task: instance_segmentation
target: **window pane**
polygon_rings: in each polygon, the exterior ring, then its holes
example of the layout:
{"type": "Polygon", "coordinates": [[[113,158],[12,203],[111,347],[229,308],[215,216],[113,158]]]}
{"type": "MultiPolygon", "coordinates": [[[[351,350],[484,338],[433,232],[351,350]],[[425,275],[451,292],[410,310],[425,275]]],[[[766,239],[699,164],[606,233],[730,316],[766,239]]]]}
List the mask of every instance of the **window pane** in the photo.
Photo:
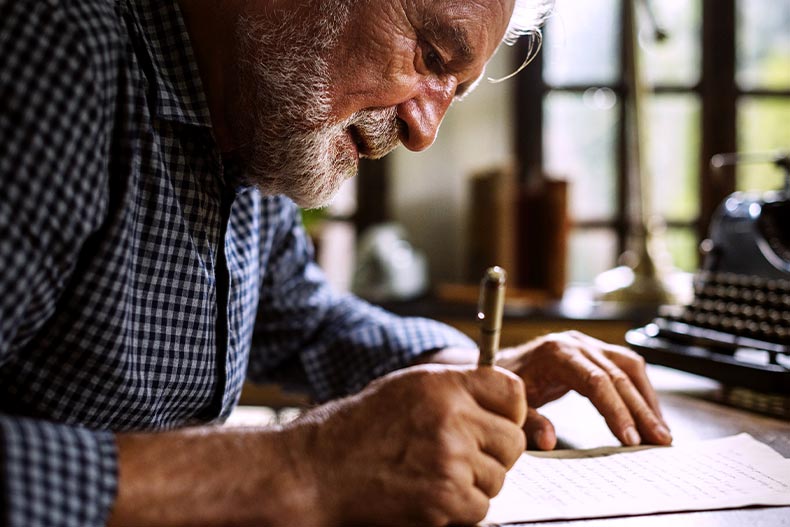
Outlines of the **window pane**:
{"type": "Polygon", "coordinates": [[[737,5],[738,36],[737,41],[737,79],[742,88],[762,88],[785,89],[790,88],[790,3],[786,0],[738,0],[737,5]]]}
{"type": "Polygon", "coordinates": [[[613,268],[616,264],[617,254],[617,242],[615,233],[611,230],[605,229],[576,229],[570,234],[568,264],[570,282],[579,283],[592,283],[595,277],[603,271],[613,268]]]}
{"type": "Polygon", "coordinates": [[[650,147],[648,155],[652,180],[652,211],[671,221],[694,221],[698,216],[699,191],[698,182],[698,160],[700,148],[699,116],[700,106],[697,97],[693,95],[660,95],[651,97],[646,107],[649,126],[649,137],[650,147]]]}
{"type": "Polygon", "coordinates": [[[666,246],[672,258],[672,264],[678,269],[689,272],[695,272],[698,268],[698,245],[695,231],[691,228],[672,228],[667,230],[666,235],[666,246]]]}
{"type": "Polygon", "coordinates": [[[575,220],[608,220],[613,218],[616,205],[615,141],[618,118],[618,107],[617,98],[611,90],[603,89],[598,90],[592,89],[586,95],[551,92],[544,101],[544,135],[545,169],[548,174],[570,181],[570,215],[575,220]]]}
{"type": "Polygon", "coordinates": [[[668,38],[659,42],[654,38],[653,29],[644,10],[640,10],[639,25],[639,39],[645,73],[650,83],[691,86],[699,82],[701,61],[701,4],[699,0],[664,0],[651,3],[658,25],[667,32],[668,38]]]}
{"type": "MultiPolygon", "coordinates": [[[[739,150],[743,152],[770,152],[778,150],[790,150],[790,98],[768,97],[770,98],[743,97],[738,107],[738,132],[739,150]]],[[[779,189],[783,183],[783,177],[781,171],[769,164],[764,165],[742,165],[737,168],[737,186],[739,190],[756,190],[761,191],[779,189]]]]}
{"type": "Polygon", "coordinates": [[[544,79],[551,85],[558,86],[572,84],[613,84],[619,72],[619,50],[620,20],[619,0],[585,0],[578,2],[557,2],[554,15],[549,20],[545,28],[544,57],[544,79]]]}

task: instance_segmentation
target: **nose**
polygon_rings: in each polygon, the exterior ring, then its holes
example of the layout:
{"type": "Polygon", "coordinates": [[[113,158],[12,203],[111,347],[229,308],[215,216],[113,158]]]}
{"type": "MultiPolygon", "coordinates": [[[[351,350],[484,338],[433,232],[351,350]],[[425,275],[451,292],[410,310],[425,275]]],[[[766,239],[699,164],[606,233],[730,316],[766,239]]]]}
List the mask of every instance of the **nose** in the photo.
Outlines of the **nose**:
{"type": "Polygon", "coordinates": [[[416,94],[410,99],[397,106],[397,116],[404,124],[400,131],[400,140],[405,147],[413,151],[421,151],[427,149],[434,141],[442,120],[454,98],[457,88],[458,82],[453,76],[443,78],[431,78],[425,79],[418,85],[416,94]]]}

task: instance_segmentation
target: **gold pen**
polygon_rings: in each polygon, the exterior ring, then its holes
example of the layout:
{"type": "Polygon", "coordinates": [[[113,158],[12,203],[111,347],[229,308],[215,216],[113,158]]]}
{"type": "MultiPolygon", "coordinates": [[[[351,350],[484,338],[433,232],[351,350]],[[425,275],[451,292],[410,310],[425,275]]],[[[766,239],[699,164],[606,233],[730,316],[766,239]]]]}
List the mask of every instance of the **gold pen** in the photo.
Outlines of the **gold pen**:
{"type": "Polygon", "coordinates": [[[478,366],[493,366],[498,349],[502,324],[503,311],[505,294],[506,272],[500,267],[496,266],[488,269],[481,282],[478,310],[478,320],[480,324],[479,351],[480,350],[478,366]]]}

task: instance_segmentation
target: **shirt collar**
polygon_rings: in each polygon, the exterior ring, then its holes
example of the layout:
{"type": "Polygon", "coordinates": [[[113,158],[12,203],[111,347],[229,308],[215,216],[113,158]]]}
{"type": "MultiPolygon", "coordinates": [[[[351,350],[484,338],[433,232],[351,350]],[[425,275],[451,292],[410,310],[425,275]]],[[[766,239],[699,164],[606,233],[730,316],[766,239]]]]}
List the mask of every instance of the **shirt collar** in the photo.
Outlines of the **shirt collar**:
{"type": "Polygon", "coordinates": [[[131,31],[135,52],[141,61],[154,91],[156,103],[155,110],[158,116],[164,119],[198,126],[211,127],[211,120],[206,98],[188,33],[176,0],[127,0],[128,12],[132,19],[131,31]]]}

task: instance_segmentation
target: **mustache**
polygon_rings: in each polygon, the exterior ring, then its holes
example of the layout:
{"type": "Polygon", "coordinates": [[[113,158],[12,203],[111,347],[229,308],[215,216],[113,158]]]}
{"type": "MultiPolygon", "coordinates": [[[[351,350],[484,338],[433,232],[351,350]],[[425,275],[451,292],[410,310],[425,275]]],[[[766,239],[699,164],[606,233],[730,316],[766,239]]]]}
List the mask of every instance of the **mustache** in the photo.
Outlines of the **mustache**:
{"type": "Polygon", "coordinates": [[[406,124],[397,117],[397,111],[395,107],[388,108],[359,111],[350,117],[343,128],[348,130],[356,143],[362,158],[375,159],[382,158],[395,149],[400,143],[400,138],[406,124]]]}

